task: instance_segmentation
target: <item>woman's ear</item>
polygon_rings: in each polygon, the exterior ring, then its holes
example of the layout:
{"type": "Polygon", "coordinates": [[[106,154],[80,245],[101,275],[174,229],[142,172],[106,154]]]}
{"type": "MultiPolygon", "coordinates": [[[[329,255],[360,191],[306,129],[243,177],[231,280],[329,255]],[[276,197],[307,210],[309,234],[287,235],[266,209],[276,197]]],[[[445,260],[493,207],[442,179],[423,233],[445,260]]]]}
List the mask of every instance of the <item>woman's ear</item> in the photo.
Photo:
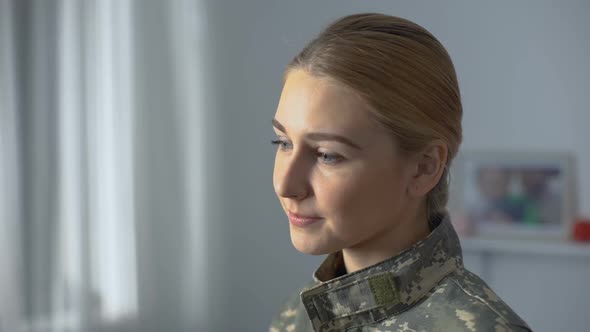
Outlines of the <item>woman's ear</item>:
{"type": "Polygon", "coordinates": [[[434,188],[439,181],[444,172],[447,163],[448,153],[448,147],[442,140],[438,139],[433,141],[421,152],[416,156],[415,163],[415,171],[408,189],[411,196],[416,197],[423,197],[434,188]]]}

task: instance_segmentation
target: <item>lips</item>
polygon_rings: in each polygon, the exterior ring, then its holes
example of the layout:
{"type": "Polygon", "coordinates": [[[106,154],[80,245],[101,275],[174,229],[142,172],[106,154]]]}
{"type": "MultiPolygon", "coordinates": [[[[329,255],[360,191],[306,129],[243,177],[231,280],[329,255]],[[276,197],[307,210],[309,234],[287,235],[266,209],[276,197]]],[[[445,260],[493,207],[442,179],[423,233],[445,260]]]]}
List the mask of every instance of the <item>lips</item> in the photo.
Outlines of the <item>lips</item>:
{"type": "Polygon", "coordinates": [[[323,219],[322,217],[314,216],[299,215],[291,212],[292,211],[288,211],[288,215],[290,223],[292,224],[299,227],[303,227],[308,226],[317,222],[323,219]]]}

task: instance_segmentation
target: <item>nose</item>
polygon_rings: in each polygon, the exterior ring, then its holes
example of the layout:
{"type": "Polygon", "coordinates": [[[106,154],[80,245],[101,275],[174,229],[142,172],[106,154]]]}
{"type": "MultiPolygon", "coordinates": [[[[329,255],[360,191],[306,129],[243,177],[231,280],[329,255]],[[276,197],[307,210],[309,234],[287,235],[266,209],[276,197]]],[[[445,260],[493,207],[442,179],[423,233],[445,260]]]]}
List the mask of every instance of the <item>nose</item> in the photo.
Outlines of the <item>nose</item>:
{"type": "Polygon", "coordinates": [[[308,196],[310,191],[309,176],[309,167],[304,157],[303,156],[293,153],[289,155],[281,155],[280,151],[275,160],[274,174],[273,179],[274,188],[277,195],[281,197],[300,200],[308,196]]]}

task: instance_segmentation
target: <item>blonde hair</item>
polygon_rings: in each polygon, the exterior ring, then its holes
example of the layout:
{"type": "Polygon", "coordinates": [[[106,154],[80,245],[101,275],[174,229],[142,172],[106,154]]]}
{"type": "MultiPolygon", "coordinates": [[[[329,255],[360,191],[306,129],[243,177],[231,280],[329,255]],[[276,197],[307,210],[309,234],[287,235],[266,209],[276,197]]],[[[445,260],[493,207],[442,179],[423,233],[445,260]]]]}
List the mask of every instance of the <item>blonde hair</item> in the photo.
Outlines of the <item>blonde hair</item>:
{"type": "Polygon", "coordinates": [[[334,80],[358,93],[368,104],[371,113],[377,121],[389,128],[402,152],[408,154],[416,153],[424,149],[432,140],[442,139],[448,147],[448,156],[443,175],[437,185],[426,196],[426,206],[428,218],[445,211],[448,198],[449,185],[448,180],[449,168],[462,140],[462,108],[458,84],[453,64],[447,52],[440,42],[424,28],[408,20],[383,14],[366,13],[347,16],[335,21],[305,47],[288,65],[285,76],[293,69],[302,69],[315,76],[334,80]]]}

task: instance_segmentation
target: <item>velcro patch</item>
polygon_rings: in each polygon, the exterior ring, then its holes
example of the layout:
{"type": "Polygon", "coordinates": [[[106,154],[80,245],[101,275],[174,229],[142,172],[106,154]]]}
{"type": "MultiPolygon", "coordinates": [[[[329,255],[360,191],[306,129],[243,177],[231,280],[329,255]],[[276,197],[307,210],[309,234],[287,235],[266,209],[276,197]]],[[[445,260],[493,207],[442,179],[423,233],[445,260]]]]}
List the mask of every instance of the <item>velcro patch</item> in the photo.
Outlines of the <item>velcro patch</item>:
{"type": "Polygon", "coordinates": [[[370,287],[375,299],[376,304],[381,305],[385,305],[396,304],[400,302],[400,298],[399,291],[395,283],[394,276],[390,273],[385,273],[369,278],[369,283],[370,287]]]}

